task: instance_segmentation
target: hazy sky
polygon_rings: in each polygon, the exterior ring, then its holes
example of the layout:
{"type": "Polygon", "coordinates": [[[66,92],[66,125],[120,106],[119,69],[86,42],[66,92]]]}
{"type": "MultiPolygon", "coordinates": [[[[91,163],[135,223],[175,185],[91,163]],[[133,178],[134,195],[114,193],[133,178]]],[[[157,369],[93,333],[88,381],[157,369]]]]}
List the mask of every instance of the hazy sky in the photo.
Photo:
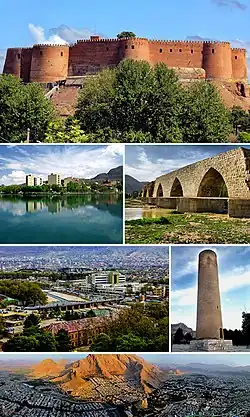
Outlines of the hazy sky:
{"type": "Polygon", "coordinates": [[[171,263],[172,261],[172,272],[171,276],[172,282],[172,323],[177,323],[182,322],[191,327],[194,331],[196,327],[197,284],[198,274],[198,256],[201,251],[205,249],[212,249],[217,253],[218,259],[219,275],[223,320],[223,327],[229,329],[241,328],[242,316],[243,311],[250,311],[250,247],[246,246],[241,247],[225,246],[213,246],[209,247],[199,246],[174,246],[172,250],[171,263]]]}
{"type": "Polygon", "coordinates": [[[53,145],[6,145],[0,146],[0,184],[20,184],[25,182],[26,174],[32,174],[47,179],[49,173],[58,173],[63,178],[71,176],[81,178],[91,178],[100,173],[107,172],[111,169],[123,164],[123,156],[124,146],[119,144],[112,145],[53,145]]]}
{"type": "MultiPolygon", "coordinates": [[[[200,160],[215,156],[220,153],[225,152],[238,147],[237,145],[167,145],[132,145],[130,146],[126,146],[125,151],[125,169],[126,173],[140,181],[152,181],[164,174],[200,160]]],[[[250,148],[249,146],[245,146],[246,148],[250,148]]]]}
{"type": "Polygon", "coordinates": [[[6,48],[16,46],[29,46],[35,43],[55,42],[60,43],[67,41],[71,43],[81,38],[85,38],[92,34],[101,34],[106,37],[113,38],[122,30],[134,31],[140,37],[146,37],[154,39],[208,39],[232,41],[235,46],[250,48],[249,22],[250,16],[250,0],[177,0],[173,1],[159,0],[155,2],[147,0],[126,0],[126,2],[120,2],[96,0],[92,2],[85,0],[74,0],[69,4],[65,3],[60,0],[25,0],[21,2],[17,0],[9,0],[1,2],[0,49],[3,62],[6,48]]]}
{"type": "MultiPolygon", "coordinates": [[[[241,366],[250,365],[250,355],[243,355],[231,353],[230,355],[226,354],[213,354],[209,355],[205,353],[197,353],[195,354],[140,354],[137,355],[152,363],[158,365],[176,365],[177,367],[182,365],[195,363],[210,364],[222,364],[234,366],[236,365],[241,366]]],[[[58,360],[65,359],[72,361],[85,358],[88,354],[78,353],[57,353],[59,354],[51,353],[46,353],[42,354],[36,353],[17,353],[13,354],[3,353],[0,356],[0,361],[8,361],[19,360],[31,362],[39,362],[45,359],[52,359],[56,361],[58,360]]]]}

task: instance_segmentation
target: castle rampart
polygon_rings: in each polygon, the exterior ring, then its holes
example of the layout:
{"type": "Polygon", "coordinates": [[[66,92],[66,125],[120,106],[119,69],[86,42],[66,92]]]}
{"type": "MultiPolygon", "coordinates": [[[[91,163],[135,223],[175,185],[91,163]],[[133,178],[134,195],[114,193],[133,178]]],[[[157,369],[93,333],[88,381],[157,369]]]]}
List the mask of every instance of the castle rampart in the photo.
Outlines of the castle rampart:
{"type": "Polygon", "coordinates": [[[47,83],[65,79],[69,76],[81,76],[96,73],[104,68],[117,66],[123,59],[128,58],[135,60],[144,60],[153,65],[162,62],[172,68],[188,69],[192,78],[192,69],[205,71],[205,79],[241,82],[247,82],[247,65],[245,49],[232,49],[229,42],[189,41],[175,41],[149,40],[145,38],[113,39],[102,39],[98,36],[92,36],[87,40],[81,40],[71,46],[59,45],[36,45],[32,48],[12,48],[8,49],[3,73],[12,74],[21,78],[26,82],[36,82],[47,83]]]}

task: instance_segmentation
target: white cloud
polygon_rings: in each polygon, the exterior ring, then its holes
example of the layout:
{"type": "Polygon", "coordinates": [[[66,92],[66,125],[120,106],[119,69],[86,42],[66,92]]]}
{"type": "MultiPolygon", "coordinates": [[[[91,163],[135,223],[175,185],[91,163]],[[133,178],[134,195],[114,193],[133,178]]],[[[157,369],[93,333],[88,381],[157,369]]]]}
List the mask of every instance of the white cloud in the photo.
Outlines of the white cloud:
{"type": "Polygon", "coordinates": [[[46,36],[44,28],[40,26],[37,26],[32,23],[31,22],[28,26],[30,32],[36,44],[69,44],[74,43],[78,40],[89,39],[91,35],[96,34],[88,28],[80,29],[71,28],[65,25],[61,25],[55,28],[50,28],[48,37],[46,36]]]}
{"type": "MultiPolygon", "coordinates": [[[[175,159],[159,158],[152,160],[143,147],[136,147],[137,152],[136,162],[130,163],[128,158],[126,158],[126,174],[131,176],[140,181],[150,181],[154,180],[158,177],[172,171],[176,170],[185,166],[206,158],[210,156],[207,150],[202,153],[198,150],[191,150],[191,148],[187,151],[183,150],[182,155],[175,159]]],[[[161,146],[159,145],[159,151],[161,146]]]]}
{"type": "MultiPolygon", "coordinates": [[[[229,273],[223,272],[220,275],[220,287],[223,312],[223,326],[229,328],[241,328],[241,324],[242,320],[241,315],[245,307],[250,308],[250,302],[248,306],[242,305],[242,300],[238,298],[233,297],[233,303],[228,295],[231,292],[243,288],[244,292],[249,291],[250,293],[250,265],[233,268],[229,273]]],[[[181,321],[195,329],[197,296],[197,283],[195,285],[189,288],[176,290],[172,291],[172,320],[174,324],[181,321]]],[[[197,272],[197,263],[195,269],[197,272]]]]}
{"type": "Polygon", "coordinates": [[[67,42],[58,35],[57,34],[53,34],[46,38],[44,28],[40,26],[35,26],[34,24],[30,23],[28,26],[30,32],[35,41],[36,44],[67,44],[67,42]]]}

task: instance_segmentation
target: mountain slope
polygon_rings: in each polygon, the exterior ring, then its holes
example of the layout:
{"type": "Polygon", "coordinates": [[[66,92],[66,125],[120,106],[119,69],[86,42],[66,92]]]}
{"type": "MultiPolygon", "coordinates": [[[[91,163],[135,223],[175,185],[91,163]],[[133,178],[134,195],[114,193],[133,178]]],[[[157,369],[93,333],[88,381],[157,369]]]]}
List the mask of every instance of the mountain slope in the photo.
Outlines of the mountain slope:
{"type": "Polygon", "coordinates": [[[147,183],[148,185],[148,182],[141,182],[137,180],[133,177],[129,175],[125,175],[125,191],[127,194],[131,194],[136,191],[136,192],[140,192],[147,183]]]}
{"type": "Polygon", "coordinates": [[[123,168],[124,167],[120,166],[110,170],[108,173],[101,173],[96,176],[90,180],[94,181],[107,181],[105,180],[112,181],[120,181],[120,183],[123,179],[123,168]]]}
{"type": "Polygon", "coordinates": [[[89,355],[85,358],[63,366],[60,362],[57,370],[54,361],[48,360],[34,366],[28,376],[34,378],[44,378],[48,376],[51,382],[56,383],[63,390],[75,396],[96,401],[107,401],[111,395],[117,402],[123,402],[124,393],[131,398],[144,396],[160,386],[166,378],[166,374],[156,366],[135,355],[102,354],[96,355],[89,355]]]}

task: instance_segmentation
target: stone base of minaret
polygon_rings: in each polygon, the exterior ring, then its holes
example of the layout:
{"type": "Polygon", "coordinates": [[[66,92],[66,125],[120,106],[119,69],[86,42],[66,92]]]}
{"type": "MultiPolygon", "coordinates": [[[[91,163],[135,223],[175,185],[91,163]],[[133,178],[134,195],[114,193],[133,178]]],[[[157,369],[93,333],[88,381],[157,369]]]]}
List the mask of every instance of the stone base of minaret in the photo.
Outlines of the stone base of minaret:
{"type": "Polygon", "coordinates": [[[209,339],[204,339],[202,340],[194,340],[190,342],[190,351],[194,352],[198,351],[199,352],[228,352],[233,351],[233,345],[231,340],[227,340],[209,339]]]}

